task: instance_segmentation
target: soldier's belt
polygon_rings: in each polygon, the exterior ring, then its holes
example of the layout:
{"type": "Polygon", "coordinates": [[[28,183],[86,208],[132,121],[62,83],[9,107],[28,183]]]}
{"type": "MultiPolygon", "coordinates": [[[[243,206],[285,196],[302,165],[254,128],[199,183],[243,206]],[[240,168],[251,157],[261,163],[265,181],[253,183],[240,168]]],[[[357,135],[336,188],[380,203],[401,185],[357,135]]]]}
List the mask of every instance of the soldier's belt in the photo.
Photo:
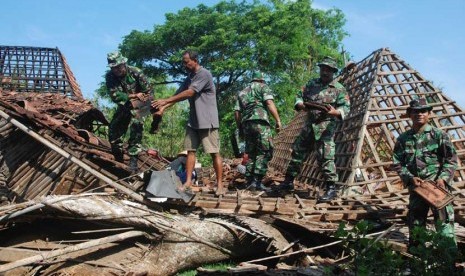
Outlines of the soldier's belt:
{"type": "Polygon", "coordinates": [[[307,101],[303,103],[307,109],[313,110],[317,110],[323,112],[323,113],[327,113],[330,109],[329,105],[320,103],[307,101]]]}
{"type": "Polygon", "coordinates": [[[445,189],[439,186],[437,186],[435,182],[430,180],[427,180],[422,182],[420,186],[416,186],[413,190],[433,207],[437,209],[441,209],[453,201],[454,196],[445,189]]]}

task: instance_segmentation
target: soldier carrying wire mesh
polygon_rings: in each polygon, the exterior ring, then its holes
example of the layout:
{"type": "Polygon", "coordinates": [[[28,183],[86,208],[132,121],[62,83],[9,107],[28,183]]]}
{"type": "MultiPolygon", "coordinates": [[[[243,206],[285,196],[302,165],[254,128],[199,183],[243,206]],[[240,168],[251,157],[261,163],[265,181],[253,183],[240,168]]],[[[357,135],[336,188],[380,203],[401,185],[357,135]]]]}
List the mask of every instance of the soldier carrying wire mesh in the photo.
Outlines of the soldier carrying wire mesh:
{"type": "Polygon", "coordinates": [[[141,143],[143,132],[143,118],[137,115],[130,100],[146,101],[152,94],[152,88],[147,79],[140,69],[126,64],[127,58],[121,55],[121,52],[112,52],[107,55],[108,65],[111,69],[106,74],[106,87],[113,102],[117,104],[117,108],[110,123],[109,130],[109,138],[114,156],[116,161],[123,162],[123,142],[122,137],[130,127],[130,136],[128,142],[128,152],[130,156],[129,167],[132,172],[137,172],[137,168],[138,155],[141,150],[141,143]]]}
{"type": "Polygon", "coordinates": [[[456,250],[456,243],[454,229],[454,211],[451,203],[440,209],[433,208],[418,194],[414,191],[417,186],[421,186],[426,181],[432,181],[442,189],[450,190],[453,180],[454,173],[457,167],[458,161],[457,154],[448,134],[441,130],[428,124],[432,108],[427,102],[425,98],[411,100],[407,109],[407,114],[412,121],[412,128],[399,136],[395,145],[393,153],[393,167],[398,173],[406,187],[408,187],[410,195],[409,202],[408,222],[409,232],[409,249],[418,245],[418,241],[414,240],[413,230],[416,226],[421,227],[426,227],[427,218],[429,210],[432,209],[436,225],[436,229],[444,238],[450,242],[450,247],[452,251],[456,250]]]}
{"type": "Polygon", "coordinates": [[[336,184],[338,180],[335,163],[335,147],[334,136],[337,123],[337,120],[343,120],[350,110],[350,102],[349,97],[344,86],[334,79],[334,74],[338,71],[336,61],[330,57],[325,57],[318,65],[320,69],[320,77],[309,81],[297,96],[295,106],[296,110],[308,110],[308,117],[304,126],[293,144],[292,151],[292,158],[286,172],[285,180],[282,184],[283,188],[292,189],[294,177],[298,174],[305,158],[311,151],[315,151],[318,163],[324,176],[325,184],[325,194],[317,200],[322,201],[328,201],[333,199],[337,196],[338,188],[336,184]]]}

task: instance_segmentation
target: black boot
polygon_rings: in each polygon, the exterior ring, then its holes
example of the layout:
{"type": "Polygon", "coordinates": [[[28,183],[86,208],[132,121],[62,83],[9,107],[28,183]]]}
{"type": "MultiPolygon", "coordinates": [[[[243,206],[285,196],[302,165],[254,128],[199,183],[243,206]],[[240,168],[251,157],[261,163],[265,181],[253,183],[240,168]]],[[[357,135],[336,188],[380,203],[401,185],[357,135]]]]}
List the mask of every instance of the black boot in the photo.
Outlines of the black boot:
{"type": "Polygon", "coordinates": [[[294,177],[289,175],[286,175],[284,181],[280,184],[278,189],[281,190],[286,191],[290,191],[294,190],[294,177]]]}
{"type": "Polygon", "coordinates": [[[131,156],[130,158],[129,165],[129,169],[130,169],[132,173],[137,173],[138,169],[138,157],[136,156],[131,156]]]}
{"type": "Polygon", "coordinates": [[[111,149],[112,151],[112,153],[115,159],[115,161],[123,163],[124,161],[124,155],[122,149],[117,146],[112,145],[111,149]]]}
{"type": "Polygon", "coordinates": [[[238,190],[247,190],[252,183],[253,182],[253,178],[247,177],[246,178],[244,183],[237,183],[237,185],[235,185],[235,188],[238,190]]]}
{"type": "Polygon", "coordinates": [[[261,181],[261,179],[256,178],[252,178],[251,181],[248,182],[247,190],[254,191],[260,191],[271,192],[271,189],[265,186],[261,181]]]}
{"type": "Polygon", "coordinates": [[[327,202],[337,198],[337,193],[338,191],[334,182],[327,182],[325,194],[321,197],[319,198],[318,202],[327,202]]]}
{"type": "Polygon", "coordinates": [[[254,190],[257,182],[257,179],[255,177],[249,178],[248,176],[246,184],[246,190],[254,190]]]}

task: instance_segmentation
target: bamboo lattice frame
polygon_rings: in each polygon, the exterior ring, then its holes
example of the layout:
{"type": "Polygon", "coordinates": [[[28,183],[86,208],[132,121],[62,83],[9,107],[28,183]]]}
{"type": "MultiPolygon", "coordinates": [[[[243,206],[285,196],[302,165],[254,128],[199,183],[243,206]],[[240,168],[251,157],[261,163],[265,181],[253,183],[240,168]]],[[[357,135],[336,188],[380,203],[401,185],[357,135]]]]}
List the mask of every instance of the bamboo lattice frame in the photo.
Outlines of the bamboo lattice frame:
{"type": "Polygon", "coordinates": [[[82,94],[79,86],[63,55],[61,53],[58,48],[29,47],[15,46],[0,46],[0,86],[5,90],[20,92],[37,92],[58,93],[76,97],[82,98],[82,94]]]}
{"type": "MultiPolygon", "coordinates": [[[[457,192],[465,186],[465,131],[464,127],[465,119],[465,112],[452,100],[413,69],[402,59],[387,48],[383,48],[376,51],[355,65],[352,69],[343,71],[338,80],[346,87],[351,99],[351,110],[344,122],[339,125],[335,135],[336,149],[336,164],[339,175],[340,185],[346,186],[346,195],[371,194],[401,191],[403,187],[397,174],[390,169],[392,162],[392,153],[397,137],[410,128],[410,120],[405,114],[410,101],[418,97],[425,97],[433,107],[431,119],[431,124],[447,132],[450,136],[458,154],[459,160],[459,165],[454,178],[454,188],[457,192]]],[[[290,160],[292,143],[299,132],[305,119],[305,112],[299,112],[288,126],[276,139],[273,159],[269,163],[270,170],[285,171],[290,160]]],[[[313,187],[319,187],[323,181],[314,154],[311,153],[305,161],[297,179],[313,187]]]]}

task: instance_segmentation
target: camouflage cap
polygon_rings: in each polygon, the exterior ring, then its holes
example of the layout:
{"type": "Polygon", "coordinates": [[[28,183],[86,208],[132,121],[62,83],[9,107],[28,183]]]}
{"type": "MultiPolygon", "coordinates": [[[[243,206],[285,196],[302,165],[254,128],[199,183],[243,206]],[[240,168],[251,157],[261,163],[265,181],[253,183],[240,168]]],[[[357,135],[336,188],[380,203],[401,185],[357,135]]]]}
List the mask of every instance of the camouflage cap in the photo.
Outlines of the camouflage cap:
{"type": "Polygon", "coordinates": [[[430,111],[434,108],[431,106],[430,106],[425,98],[418,98],[420,99],[415,99],[411,101],[410,100],[409,106],[407,109],[407,113],[409,113],[413,110],[425,110],[430,111]]]}
{"type": "Polygon", "coordinates": [[[264,81],[264,77],[262,72],[258,71],[257,71],[253,73],[252,77],[252,81],[264,81]]]}
{"type": "Polygon", "coordinates": [[[115,52],[108,53],[107,56],[108,66],[111,68],[127,62],[127,58],[122,55],[119,51],[113,51],[115,52]]]}
{"type": "Polygon", "coordinates": [[[335,59],[331,57],[327,56],[325,56],[321,62],[316,65],[320,66],[327,66],[333,69],[336,73],[338,70],[337,64],[335,59]]]}

